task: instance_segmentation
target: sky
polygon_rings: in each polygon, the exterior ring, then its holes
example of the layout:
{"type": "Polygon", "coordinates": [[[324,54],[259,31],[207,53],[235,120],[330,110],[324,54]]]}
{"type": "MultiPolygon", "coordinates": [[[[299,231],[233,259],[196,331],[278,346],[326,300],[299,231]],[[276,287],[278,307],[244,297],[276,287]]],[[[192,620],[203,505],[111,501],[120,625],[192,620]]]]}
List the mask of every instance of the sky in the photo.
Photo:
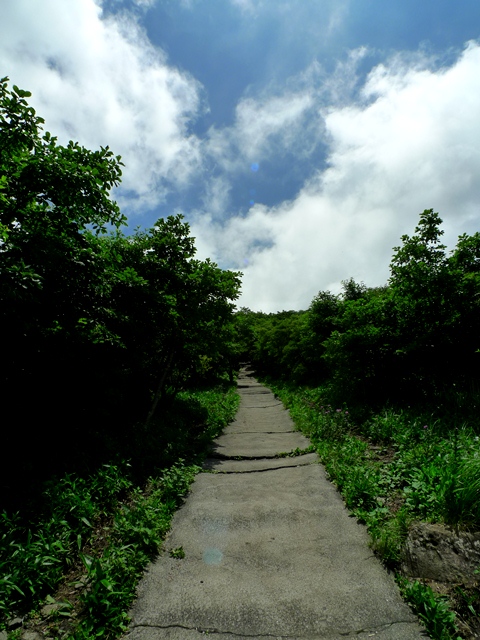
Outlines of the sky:
{"type": "Polygon", "coordinates": [[[403,234],[412,235],[422,210],[433,208],[442,217],[445,243],[452,250],[460,234],[480,231],[480,2],[474,0],[193,0],[3,0],[0,27],[0,76],[33,93],[29,102],[45,120],[45,126],[63,145],[72,139],[93,150],[108,145],[124,162],[122,185],[111,193],[128,219],[129,229],[152,227],[159,218],[182,213],[190,225],[200,259],[210,258],[222,268],[243,272],[242,294],[237,305],[264,312],[307,309],[318,291],[340,292],[342,280],[354,279],[372,287],[387,283],[392,252],[403,234]]]}

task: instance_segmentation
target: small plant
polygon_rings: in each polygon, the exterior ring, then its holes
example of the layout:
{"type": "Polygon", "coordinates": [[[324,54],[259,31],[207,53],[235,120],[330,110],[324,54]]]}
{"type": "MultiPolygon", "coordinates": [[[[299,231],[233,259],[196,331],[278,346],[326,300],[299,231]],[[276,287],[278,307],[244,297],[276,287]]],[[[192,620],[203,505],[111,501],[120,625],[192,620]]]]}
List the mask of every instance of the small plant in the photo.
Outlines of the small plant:
{"type": "Polygon", "coordinates": [[[182,546],[176,548],[172,548],[169,552],[170,557],[177,559],[184,559],[185,557],[185,552],[182,546]]]}
{"type": "Polygon", "coordinates": [[[404,578],[397,577],[397,581],[404,597],[407,600],[424,624],[431,638],[435,640],[461,640],[458,635],[455,623],[456,618],[455,614],[449,607],[445,598],[435,594],[430,587],[418,581],[411,582],[404,578]]]}
{"type": "Polygon", "coordinates": [[[458,469],[458,477],[455,491],[456,505],[461,514],[460,521],[467,524],[480,526],[480,451],[475,451],[466,456],[460,463],[458,469]]]}
{"type": "Polygon", "coordinates": [[[276,454],[275,458],[296,457],[301,456],[310,453],[315,452],[315,448],[313,444],[303,449],[301,449],[298,447],[288,452],[283,452],[276,454]]]}
{"type": "Polygon", "coordinates": [[[382,559],[387,565],[394,566],[399,561],[402,549],[408,534],[411,517],[405,508],[400,509],[392,518],[389,508],[381,507],[366,515],[365,520],[372,539],[371,545],[373,549],[382,559]]]}

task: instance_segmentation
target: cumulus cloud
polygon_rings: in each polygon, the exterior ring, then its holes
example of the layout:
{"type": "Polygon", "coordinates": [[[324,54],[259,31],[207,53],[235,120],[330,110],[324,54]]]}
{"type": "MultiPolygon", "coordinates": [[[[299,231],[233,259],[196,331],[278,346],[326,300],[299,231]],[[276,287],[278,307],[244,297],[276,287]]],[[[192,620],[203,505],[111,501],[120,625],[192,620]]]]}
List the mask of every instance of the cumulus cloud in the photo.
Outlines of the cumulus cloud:
{"type": "Polygon", "coordinates": [[[267,86],[259,95],[243,97],[237,104],[232,125],[222,128],[211,127],[203,143],[203,154],[210,159],[227,175],[248,167],[254,162],[260,163],[264,160],[278,159],[290,155],[302,160],[309,158],[325,140],[324,112],[322,105],[329,104],[338,107],[350,102],[358,89],[358,66],[370,53],[365,46],[348,52],[346,58],[338,61],[334,70],[328,74],[316,59],[302,72],[291,77],[280,85],[273,83],[267,86]]]}
{"type": "MultiPolygon", "coordinates": [[[[33,11],[30,0],[17,0],[3,6],[0,27],[0,65],[4,74],[20,87],[33,92],[31,103],[46,120],[46,127],[56,134],[62,143],[72,138],[91,148],[109,145],[116,155],[121,153],[125,166],[121,199],[129,199],[130,208],[153,206],[162,200],[171,187],[186,184],[200,161],[199,142],[189,131],[189,124],[200,109],[200,86],[193,78],[169,65],[163,53],[150,43],[132,15],[128,13],[104,16],[100,0],[45,0],[33,11]]],[[[148,0],[138,0],[139,4],[147,6],[148,0]]]]}
{"type": "Polygon", "coordinates": [[[353,277],[372,286],[385,284],[393,247],[403,233],[411,234],[423,209],[434,207],[445,221],[447,243],[453,247],[457,235],[465,231],[471,234],[478,229],[478,203],[480,199],[480,63],[480,46],[472,41],[452,66],[433,70],[418,64],[400,64],[399,57],[372,70],[365,83],[359,100],[347,106],[322,108],[329,147],[328,168],[311,177],[294,200],[271,208],[255,205],[245,217],[237,217],[207,233],[198,221],[196,229],[210,239],[209,247],[219,261],[226,261],[245,272],[241,304],[266,311],[293,308],[306,308],[319,289],[339,290],[341,280],[353,277]]]}
{"type": "Polygon", "coordinates": [[[313,97],[306,92],[290,92],[280,96],[270,96],[262,98],[246,98],[240,101],[236,109],[235,123],[231,126],[220,130],[211,128],[205,145],[206,151],[225,171],[230,172],[254,162],[259,162],[275,153],[284,154],[288,152],[307,154],[311,151],[319,136],[318,117],[312,110],[314,103],[313,97]],[[308,135],[307,128],[311,129],[314,137],[308,135]]]}
{"type": "MultiPolygon", "coordinates": [[[[31,0],[4,3],[0,25],[0,75],[9,75],[13,83],[34,93],[30,102],[46,120],[46,125],[64,144],[70,137],[91,148],[108,145],[126,162],[122,190],[115,195],[126,212],[157,207],[171,192],[184,193],[192,183],[197,200],[190,215],[200,257],[211,257],[222,265],[245,272],[241,304],[266,311],[307,307],[319,289],[339,290],[341,280],[352,277],[373,286],[386,282],[391,254],[402,233],[412,233],[422,209],[434,207],[445,221],[447,243],[452,247],[459,233],[477,231],[480,194],[480,45],[472,41],[451,65],[443,65],[422,55],[397,55],[377,66],[360,82],[359,64],[365,67],[369,50],[364,47],[354,50],[329,74],[316,59],[301,73],[275,86],[275,78],[261,92],[250,86],[236,106],[232,126],[211,128],[202,139],[192,133],[192,124],[204,109],[201,85],[188,74],[173,67],[163,52],[151,44],[132,12],[104,13],[102,0],[42,0],[41,8],[33,12],[31,0]],[[252,201],[250,210],[232,211],[236,191],[248,194],[251,189],[245,174],[253,163],[266,164],[276,165],[271,184],[280,183],[291,168],[283,158],[305,170],[302,185],[290,200],[269,207],[252,201]]],[[[281,8],[286,35],[290,21],[298,12],[303,25],[317,22],[303,18],[311,9],[301,0],[285,0],[274,4],[256,0],[231,0],[241,11],[246,24],[252,12],[278,12],[281,8]]],[[[349,1],[328,4],[320,29],[335,31],[349,11],[349,1]]],[[[138,14],[152,5],[153,0],[133,0],[138,14]]],[[[182,7],[195,6],[195,0],[181,0],[182,7]]]]}

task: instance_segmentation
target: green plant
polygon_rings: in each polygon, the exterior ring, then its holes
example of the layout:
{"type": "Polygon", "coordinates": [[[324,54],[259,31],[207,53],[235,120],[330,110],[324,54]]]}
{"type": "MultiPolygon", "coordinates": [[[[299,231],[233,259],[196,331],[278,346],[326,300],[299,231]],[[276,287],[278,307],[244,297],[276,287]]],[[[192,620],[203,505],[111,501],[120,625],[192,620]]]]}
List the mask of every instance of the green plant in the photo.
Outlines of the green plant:
{"type": "Polygon", "coordinates": [[[418,581],[411,582],[407,579],[398,577],[397,580],[403,595],[412,607],[424,624],[431,638],[435,640],[461,640],[458,635],[455,623],[456,618],[455,614],[449,607],[445,598],[436,595],[430,587],[418,581]]]}
{"type": "Polygon", "coordinates": [[[397,412],[390,410],[385,411],[374,415],[366,422],[364,429],[366,433],[371,439],[373,443],[380,443],[387,444],[391,443],[395,436],[401,429],[406,427],[403,423],[402,416],[397,412]]]}
{"type": "Polygon", "coordinates": [[[180,546],[180,547],[172,549],[169,552],[170,557],[177,559],[184,559],[185,557],[185,552],[182,546],[180,546]]]}
{"type": "Polygon", "coordinates": [[[7,617],[11,612],[27,610],[40,601],[48,591],[55,587],[62,575],[70,549],[69,532],[62,521],[50,521],[40,530],[33,534],[31,530],[25,530],[21,524],[18,515],[11,517],[4,513],[1,516],[0,561],[0,617],[7,617]]]}
{"type": "Polygon", "coordinates": [[[393,517],[388,508],[380,507],[366,514],[365,521],[372,539],[371,545],[373,549],[387,565],[395,566],[400,559],[403,547],[408,534],[408,530],[412,519],[406,508],[401,508],[393,517]]]}
{"type": "Polygon", "coordinates": [[[88,542],[97,518],[112,511],[123,493],[131,487],[131,482],[118,465],[105,465],[97,474],[84,478],[70,474],[46,484],[42,497],[40,520],[28,526],[22,523],[20,515],[9,516],[4,512],[0,516],[0,616],[6,616],[13,611],[26,611],[39,603],[46,594],[53,591],[67,568],[74,562],[75,548],[88,542]]]}
{"type": "Polygon", "coordinates": [[[303,449],[297,448],[287,452],[281,452],[275,455],[276,458],[295,457],[296,457],[316,451],[314,445],[311,445],[303,449]]]}
{"type": "Polygon", "coordinates": [[[477,526],[480,525],[480,454],[478,450],[469,452],[458,465],[458,476],[455,491],[455,500],[459,515],[458,520],[463,523],[477,526]]]}
{"type": "Polygon", "coordinates": [[[111,541],[101,557],[94,558],[83,554],[82,559],[88,572],[88,587],[83,597],[86,616],[76,634],[77,638],[102,636],[115,637],[118,633],[126,630],[127,612],[135,593],[135,587],[143,569],[149,560],[154,557],[170,525],[171,519],[176,508],[181,501],[199,468],[195,466],[187,466],[181,463],[164,472],[163,476],[156,480],[151,479],[144,492],[137,490],[132,496],[128,505],[123,505],[115,519],[111,541]]]}

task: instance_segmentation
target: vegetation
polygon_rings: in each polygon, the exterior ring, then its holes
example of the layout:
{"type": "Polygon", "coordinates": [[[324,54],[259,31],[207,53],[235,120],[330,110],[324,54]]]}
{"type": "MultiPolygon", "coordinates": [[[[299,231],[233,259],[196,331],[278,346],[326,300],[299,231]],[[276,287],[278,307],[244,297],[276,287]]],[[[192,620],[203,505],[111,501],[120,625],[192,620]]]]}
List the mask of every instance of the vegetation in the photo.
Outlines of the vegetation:
{"type": "MultiPolygon", "coordinates": [[[[374,549],[390,567],[398,570],[401,553],[412,522],[420,520],[443,523],[458,529],[480,530],[480,423],[478,417],[480,390],[477,361],[480,353],[480,234],[461,235],[454,250],[448,254],[441,242],[441,220],[433,210],[423,211],[413,236],[403,236],[401,246],[394,248],[390,279],[384,287],[370,288],[353,280],[344,281],[342,294],[320,291],[306,311],[285,311],[275,314],[255,313],[243,308],[237,315],[240,350],[250,357],[260,375],[288,407],[299,428],[311,438],[329,474],[342,493],[347,507],[368,527],[374,549]]],[[[406,598],[413,603],[433,638],[456,638],[455,617],[445,601],[421,583],[402,583],[406,598]]],[[[458,624],[464,637],[475,637],[480,601],[478,582],[476,590],[459,585],[449,590],[450,599],[457,611],[458,624]]]]}
{"type": "Polygon", "coordinates": [[[122,161],[107,147],[93,152],[72,141],[63,147],[43,126],[44,122],[27,103],[30,94],[0,79],[0,327],[5,343],[0,366],[3,416],[2,451],[6,451],[0,471],[0,625],[31,612],[28,624],[56,637],[113,638],[123,629],[137,579],[147,560],[153,556],[209,442],[234,415],[237,397],[232,391],[236,354],[233,308],[240,288],[240,274],[222,270],[209,260],[196,260],[194,241],[181,215],[158,220],[152,228],[125,235],[121,229],[126,220],[109,194],[120,181],[122,161]]]}
{"type": "Polygon", "coordinates": [[[222,270],[210,261],[197,260],[188,225],[179,215],[158,220],[154,227],[125,237],[120,228],[125,221],[109,192],[121,179],[121,161],[107,148],[92,152],[72,142],[62,147],[49,132],[42,133],[43,121],[27,103],[30,94],[15,87],[10,90],[6,78],[0,84],[0,327],[9,342],[0,363],[4,415],[12,417],[3,432],[3,449],[15,453],[5,460],[0,473],[1,496],[7,508],[19,508],[30,495],[33,476],[38,486],[53,473],[87,469],[92,472],[114,458],[125,458],[136,445],[139,431],[174,400],[177,391],[233,374],[233,303],[240,290],[239,274],[222,270]]]}
{"type": "MultiPolygon", "coordinates": [[[[176,462],[163,471],[150,467],[156,472],[141,484],[136,480],[130,464],[106,465],[93,475],[85,477],[74,474],[52,479],[44,484],[41,505],[27,520],[26,514],[2,514],[0,549],[0,615],[4,621],[16,615],[27,616],[28,627],[51,635],[78,639],[99,637],[114,638],[125,629],[128,622],[127,612],[134,596],[136,584],[147,562],[154,557],[170,524],[171,517],[185,495],[202,459],[205,442],[211,440],[234,416],[238,403],[238,396],[232,386],[228,392],[211,390],[179,393],[176,404],[170,412],[180,439],[189,441],[188,452],[172,443],[170,457],[177,456],[176,462]],[[195,421],[196,437],[192,438],[190,422],[195,421]],[[179,453],[188,453],[188,461],[178,457],[179,453]],[[42,613],[34,613],[44,604],[42,613]]],[[[162,447],[157,444],[155,454],[162,460],[162,447]]]]}
{"type": "MultiPolygon", "coordinates": [[[[93,152],[74,142],[62,147],[27,102],[29,95],[3,78],[0,84],[0,326],[6,344],[0,363],[3,414],[10,417],[2,432],[2,450],[9,452],[0,469],[0,625],[28,613],[30,628],[43,630],[56,637],[113,638],[125,628],[127,611],[141,569],[157,550],[173,513],[198,467],[205,445],[233,416],[237,401],[231,387],[238,360],[249,359],[286,404],[299,427],[308,435],[349,508],[369,528],[373,547],[389,566],[396,568],[412,521],[421,519],[476,530],[480,528],[479,360],[480,347],[480,233],[461,236],[450,254],[441,243],[441,218],[432,210],[423,211],[413,236],[403,236],[392,257],[390,278],[384,287],[370,288],[353,280],[344,281],[342,294],[320,291],[307,310],[265,314],[243,309],[234,314],[234,302],[239,293],[240,275],[195,258],[194,240],[181,215],[161,219],[150,229],[123,234],[125,219],[109,195],[121,178],[121,159],[107,147],[93,152]]],[[[478,619],[479,589],[458,585],[449,594],[458,616],[424,584],[400,580],[401,587],[435,639],[455,638],[478,619]]],[[[183,548],[171,551],[180,562],[183,548]]],[[[305,452],[296,450],[279,455],[294,456],[305,452]]]]}

